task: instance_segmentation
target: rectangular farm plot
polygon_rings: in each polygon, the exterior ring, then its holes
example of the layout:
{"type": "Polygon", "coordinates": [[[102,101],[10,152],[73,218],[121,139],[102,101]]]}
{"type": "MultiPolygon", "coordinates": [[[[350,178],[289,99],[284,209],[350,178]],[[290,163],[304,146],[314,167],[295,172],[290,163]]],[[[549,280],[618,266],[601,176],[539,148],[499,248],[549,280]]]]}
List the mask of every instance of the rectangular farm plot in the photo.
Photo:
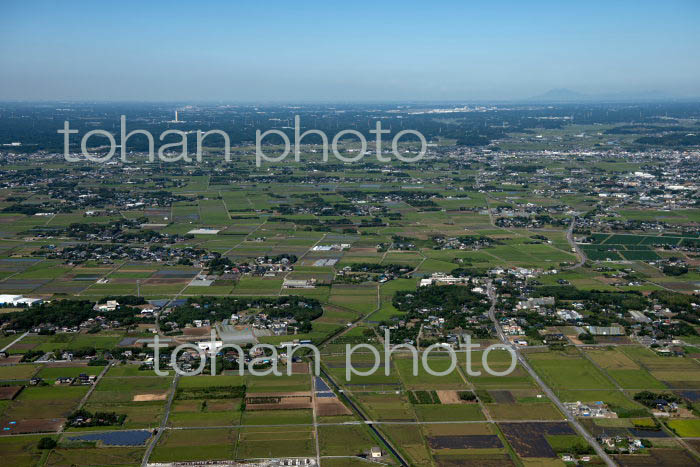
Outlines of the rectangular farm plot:
{"type": "Polygon", "coordinates": [[[144,377],[135,377],[121,378],[105,377],[101,379],[91,396],[88,402],[95,403],[101,402],[118,403],[140,401],[146,401],[149,395],[152,400],[165,400],[164,395],[168,392],[172,379],[168,377],[146,376],[144,377]]]}
{"type": "Polygon", "coordinates": [[[434,455],[435,462],[442,467],[460,467],[466,465],[471,465],[489,467],[507,467],[516,465],[508,454],[499,454],[481,453],[475,454],[470,452],[469,454],[458,454],[456,455],[451,453],[447,455],[444,454],[434,455]]]}
{"type": "Polygon", "coordinates": [[[451,404],[449,405],[423,405],[413,406],[419,420],[428,422],[447,421],[471,421],[486,420],[479,404],[467,404],[455,405],[451,404]]]}
{"type": "MultiPolygon", "coordinates": [[[[350,381],[346,380],[346,372],[345,359],[333,361],[326,361],[332,358],[323,359],[330,374],[335,380],[350,388],[354,391],[374,391],[398,389],[401,385],[401,380],[395,366],[394,362],[391,362],[390,371],[389,375],[385,375],[384,363],[382,362],[377,370],[372,374],[365,376],[354,374],[350,374],[350,381]]],[[[358,354],[354,354],[352,360],[353,367],[358,371],[365,372],[372,368],[374,362],[362,359],[358,354]]]]}
{"type": "Polygon", "coordinates": [[[627,455],[617,455],[613,456],[614,460],[624,467],[647,466],[663,466],[667,465],[682,466],[697,465],[697,460],[687,451],[673,447],[674,448],[652,448],[641,460],[639,454],[627,455]],[[643,465],[640,461],[644,462],[643,465]]]}
{"type": "Polygon", "coordinates": [[[373,287],[372,289],[364,288],[350,289],[346,288],[340,289],[332,287],[329,301],[333,304],[345,308],[356,311],[363,314],[367,314],[377,308],[377,289],[373,287]]]}
{"type": "MultiPolygon", "coordinates": [[[[536,387],[535,383],[525,369],[518,366],[509,375],[501,376],[489,375],[483,370],[478,370],[476,366],[473,366],[474,371],[482,371],[481,376],[467,376],[468,380],[478,389],[506,388],[509,389],[524,389],[536,387]]],[[[499,367],[494,365],[490,367],[496,371],[505,371],[507,367],[499,367]]]]}
{"type": "Polygon", "coordinates": [[[624,389],[664,389],[667,387],[664,383],[653,377],[650,373],[641,368],[637,370],[607,370],[608,374],[624,389]]]}
{"type": "Polygon", "coordinates": [[[311,377],[307,374],[292,374],[290,377],[285,374],[281,376],[267,375],[269,376],[249,376],[246,378],[247,384],[247,393],[268,393],[311,391],[311,377]]]}
{"type": "Polygon", "coordinates": [[[67,417],[75,408],[81,399],[88,392],[88,387],[84,386],[64,386],[50,385],[48,386],[34,386],[25,388],[5,411],[3,415],[3,419],[13,420],[58,418],[67,417]]]}
{"type": "Polygon", "coordinates": [[[334,324],[339,324],[344,325],[348,323],[356,320],[360,315],[346,309],[341,308],[330,305],[323,306],[324,311],[322,317],[314,321],[318,322],[334,324]]]}
{"type": "Polygon", "coordinates": [[[608,350],[597,349],[595,350],[586,350],[586,355],[592,359],[597,364],[601,367],[607,370],[609,369],[622,370],[635,370],[641,368],[637,363],[622,352],[616,349],[608,350]]]}
{"type": "Polygon", "coordinates": [[[359,402],[370,419],[384,421],[407,421],[412,422],[416,420],[412,407],[404,395],[398,395],[394,393],[354,393],[355,399],[359,402]]]}
{"type": "Polygon", "coordinates": [[[320,426],[318,429],[321,455],[326,456],[355,456],[359,454],[367,452],[370,448],[380,444],[368,427],[361,425],[334,426],[329,425],[327,426],[320,426]]]}
{"type": "Polygon", "coordinates": [[[307,425],[313,422],[312,409],[301,409],[299,410],[284,410],[248,411],[244,412],[242,420],[242,425],[307,425]]]}
{"type": "MultiPolygon", "coordinates": [[[[10,278],[0,282],[0,293],[12,293],[23,294],[28,293],[36,289],[41,287],[45,284],[49,283],[50,279],[20,279],[10,278]]],[[[88,285],[83,284],[78,287],[81,290],[88,285]]]]}
{"type": "MultiPolygon", "coordinates": [[[[406,387],[410,389],[465,389],[466,385],[456,366],[450,373],[444,376],[435,376],[428,373],[420,360],[418,366],[418,372],[415,377],[413,373],[413,359],[409,358],[394,358],[393,363],[397,368],[402,379],[406,387]]],[[[436,358],[428,358],[428,366],[435,372],[440,372],[445,371],[450,368],[451,360],[447,358],[436,358]]]]}
{"type": "Polygon", "coordinates": [[[209,225],[225,225],[231,222],[228,212],[221,200],[210,200],[204,199],[199,201],[199,212],[202,223],[209,225]]]}
{"type": "Polygon", "coordinates": [[[247,393],[245,400],[247,411],[270,410],[313,409],[311,392],[281,392],[279,393],[247,393]]]}
{"type": "Polygon", "coordinates": [[[150,458],[148,462],[176,462],[218,460],[229,460],[234,458],[234,448],[237,437],[237,431],[228,429],[198,429],[196,430],[169,430],[164,433],[150,458]]]}
{"type": "Polygon", "coordinates": [[[622,352],[616,349],[614,350],[602,350],[586,351],[586,354],[601,367],[622,387],[626,389],[663,389],[667,386],[652,376],[649,372],[644,369],[637,363],[622,352]]]}
{"type": "Polygon", "coordinates": [[[541,423],[499,423],[498,425],[509,443],[520,457],[527,458],[552,458],[556,457],[556,453],[547,440],[547,436],[558,435],[575,435],[575,431],[566,423],[562,422],[545,422],[541,423]]]}
{"type": "Polygon", "coordinates": [[[49,455],[45,465],[53,467],[64,466],[71,466],[84,464],[85,460],[89,459],[92,465],[138,465],[140,462],[145,452],[145,447],[134,448],[132,447],[111,447],[107,448],[98,447],[94,448],[58,448],[52,451],[49,455]]]}
{"type": "Polygon", "coordinates": [[[24,365],[0,366],[0,381],[23,380],[27,380],[31,378],[37,371],[39,369],[39,365],[30,364],[24,365]]]}
{"type": "Polygon", "coordinates": [[[155,376],[153,369],[140,369],[140,365],[132,364],[119,364],[111,366],[105,376],[111,378],[131,376],[155,376]]]}
{"type": "Polygon", "coordinates": [[[493,434],[489,435],[459,435],[437,436],[429,437],[428,440],[431,449],[436,450],[447,449],[451,450],[460,449],[477,449],[502,448],[503,444],[498,436],[493,434]]]}
{"type": "Polygon", "coordinates": [[[0,437],[0,450],[4,464],[10,466],[31,466],[38,465],[42,457],[43,452],[36,447],[42,436],[22,436],[20,437],[0,437]]]}
{"type": "Polygon", "coordinates": [[[273,294],[275,295],[279,293],[281,289],[283,280],[274,278],[242,277],[233,290],[233,295],[269,295],[273,294]]]}
{"type": "Polygon", "coordinates": [[[394,424],[390,425],[382,425],[379,427],[382,433],[389,437],[392,443],[407,459],[410,465],[418,465],[416,466],[430,465],[432,461],[428,447],[420,426],[416,425],[405,425],[394,424]]]}
{"type": "MultiPolygon", "coordinates": [[[[655,380],[660,382],[673,389],[679,389],[700,388],[700,367],[694,359],[674,357],[662,357],[650,350],[642,347],[625,346],[621,350],[629,357],[637,362],[645,368],[651,376],[644,379],[650,384],[655,380]]],[[[640,376],[632,376],[633,382],[638,383],[637,379],[640,376]]]]}
{"type": "MultiPolygon", "coordinates": [[[[470,367],[473,372],[481,372],[479,376],[466,375],[466,353],[462,352],[458,353],[460,367],[465,371],[466,379],[477,388],[482,389],[527,389],[536,387],[536,385],[526,370],[518,364],[515,367],[510,373],[502,376],[493,375],[488,373],[483,364],[483,351],[473,351],[471,354],[471,360],[470,367]]],[[[490,369],[496,372],[504,372],[511,366],[511,355],[506,351],[498,350],[494,350],[487,355],[487,362],[490,369]]]]}
{"type": "Polygon", "coordinates": [[[521,403],[506,403],[486,404],[486,409],[494,420],[532,420],[536,419],[543,420],[561,420],[564,418],[560,411],[549,401],[525,404],[521,403]]]}
{"type": "MultiPolygon", "coordinates": [[[[128,402],[120,403],[98,402],[92,402],[88,401],[84,408],[91,412],[114,412],[119,414],[127,415],[124,423],[120,426],[103,427],[106,429],[151,429],[158,426],[165,412],[165,400],[160,401],[128,402]]],[[[71,429],[71,431],[80,431],[83,429],[71,429]]],[[[88,430],[95,428],[89,427],[88,430]]]]}
{"type": "Polygon", "coordinates": [[[237,447],[236,458],[243,459],[315,456],[315,439],[312,427],[253,427],[241,429],[237,447]]]}
{"type": "Polygon", "coordinates": [[[178,382],[178,388],[206,388],[212,386],[240,386],[246,383],[246,377],[237,375],[205,375],[187,376],[181,377],[178,382]]]}
{"type": "MultiPolygon", "coordinates": [[[[13,399],[20,393],[24,386],[20,385],[13,386],[0,386],[0,401],[8,401],[13,399]]],[[[0,412],[2,409],[0,406],[0,412]]]]}
{"type": "Polygon", "coordinates": [[[678,436],[685,437],[700,437],[700,419],[688,419],[684,420],[671,420],[666,423],[678,436]]]}
{"type": "Polygon", "coordinates": [[[203,427],[212,426],[210,427],[233,425],[239,425],[241,418],[240,399],[235,406],[227,410],[214,410],[215,404],[212,404],[208,401],[196,401],[200,403],[196,411],[175,411],[171,413],[168,419],[168,424],[174,427],[203,427]]]}
{"type": "Polygon", "coordinates": [[[548,353],[532,353],[527,356],[533,368],[551,385],[556,389],[615,389],[614,385],[590,362],[578,354],[559,352],[550,352],[548,353]]]}
{"type": "Polygon", "coordinates": [[[624,354],[651,372],[668,370],[689,371],[691,372],[700,370],[700,366],[692,359],[660,356],[651,350],[647,348],[639,346],[623,346],[619,348],[624,354]]]}

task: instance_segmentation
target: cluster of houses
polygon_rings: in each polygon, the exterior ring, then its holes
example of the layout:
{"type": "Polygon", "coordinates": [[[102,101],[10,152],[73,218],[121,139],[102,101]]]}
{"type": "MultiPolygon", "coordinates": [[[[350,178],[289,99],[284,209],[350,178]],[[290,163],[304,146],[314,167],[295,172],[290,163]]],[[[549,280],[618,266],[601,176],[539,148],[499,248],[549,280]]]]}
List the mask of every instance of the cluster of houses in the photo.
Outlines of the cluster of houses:
{"type": "MultiPolygon", "coordinates": [[[[407,278],[411,277],[411,272],[413,268],[408,266],[399,268],[398,270],[388,267],[381,272],[360,267],[353,270],[352,266],[346,266],[339,270],[336,274],[335,280],[342,283],[351,282],[359,282],[375,281],[381,283],[385,283],[402,277],[407,278]]],[[[327,260],[332,261],[337,262],[337,260],[327,260]]]]}
{"type": "Polygon", "coordinates": [[[488,237],[483,236],[479,237],[470,236],[468,237],[449,237],[435,236],[433,239],[437,246],[436,248],[442,250],[472,250],[484,248],[491,246],[492,240],[488,237]]]}
{"type": "Polygon", "coordinates": [[[54,384],[57,385],[91,385],[95,384],[97,377],[94,375],[89,375],[82,373],[75,377],[63,376],[57,377],[54,384]]]}
{"type": "MultiPolygon", "coordinates": [[[[142,247],[123,244],[99,244],[85,243],[83,244],[58,247],[54,245],[47,245],[39,250],[40,254],[50,259],[60,259],[69,264],[79,264],[89,260],[96,261],[102,264],[110,264],[118,260],[123,260],[158,263],[166,265],[187,264],[200,265],[213,257],[204,250],[187,247],[183,248],[172,248],[166,245],[142,247]]],[[[165,243],[170,243],[168,239],[165,243]]],[[[94,239],[101,241],[105,240],[94,239]]]]}
{"type": "Polygon", "coordinates": [[[597,437],[598,442],[608,451],[619,453],[627,453],[631,454],[640,451],[645,447],[641,439],[628,436],[616,435],[609,435],[604,433],[597,437]]]}
{"type": "Polygon", "coordinates": [[[601,401],[597,401],[590,404],[587,404],[577,401],[578,402],[564,403],[564,405],[571,414],[575,417],[606,418],[617,418],[617,414],[609,409],[605,403],[601,401]]]}

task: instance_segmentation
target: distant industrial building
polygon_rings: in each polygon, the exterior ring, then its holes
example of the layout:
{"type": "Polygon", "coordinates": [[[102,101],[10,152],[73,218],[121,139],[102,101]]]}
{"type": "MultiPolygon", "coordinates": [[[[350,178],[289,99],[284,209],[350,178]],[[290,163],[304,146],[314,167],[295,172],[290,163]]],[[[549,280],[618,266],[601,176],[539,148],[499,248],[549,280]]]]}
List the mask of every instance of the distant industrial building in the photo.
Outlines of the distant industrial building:
{"type": "Polygon", "coordinates": [[[0,306],[32,306],[37,305],[43,303],[43,299],[33,298],[27,298],[22,295],[10,295],[4,294],[0,296],[0,306]]]}

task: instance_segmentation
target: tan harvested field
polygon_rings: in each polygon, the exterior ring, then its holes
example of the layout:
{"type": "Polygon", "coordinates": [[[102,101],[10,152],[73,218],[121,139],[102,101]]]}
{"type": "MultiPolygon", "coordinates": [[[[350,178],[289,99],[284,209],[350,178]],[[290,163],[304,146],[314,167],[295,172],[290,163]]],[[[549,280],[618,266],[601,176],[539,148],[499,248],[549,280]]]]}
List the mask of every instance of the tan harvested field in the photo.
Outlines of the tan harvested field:
{"type": "MultiPolygon", "coordinates": [[[[0,366],[4,366],[6,365],[8,366],[20,363],[23,357],[22,355],[12,355],[10,356],[2,359],[2,365],[0,365],[0,366]]],[[[16,347],[13,346],[13,351],[16,347]]]]}
{"type": "Polygon", "coordinates": [[[295,374],[309,374],[309,366],[307,363],[299,362],[297,363],[292,363],[292,373],[295,374]]]}
{"type": "Polygon", "coordinates": [[[442,404],[462,404],[467,402],[461,399],[460,398],[458,392],[454,390],[436,390],[439,399],[442,404]]]}
{"type": "Polygon", "coordinates": [[[184,329],[184,335],[187,336],[195,336],[199,337],[204,336],[209,336],[211,331],[211,327],[209,326],[202,326],[204,327],[194,328],[188,328],[184,329]]]}
{"type": "Polygon", "coordinates": [[[163,393],[158,393],[136,394],[133,397],[133,402],[137,402],[158,401],[167,399],[167,392],[163,393]]]}

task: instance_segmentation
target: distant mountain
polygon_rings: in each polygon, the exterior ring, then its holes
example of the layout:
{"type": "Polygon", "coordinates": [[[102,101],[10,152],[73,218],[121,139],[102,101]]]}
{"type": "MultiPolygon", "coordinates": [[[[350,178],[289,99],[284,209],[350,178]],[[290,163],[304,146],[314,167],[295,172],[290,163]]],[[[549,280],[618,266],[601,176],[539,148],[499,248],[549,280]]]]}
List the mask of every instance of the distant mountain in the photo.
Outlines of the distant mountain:
{"type": "Polygon", "coordinates": [[[589,100],[590,96],[565,88],[558,88],[556,89],[552,89],[542,94],[530,98],[529,101],[548,102],[571,102],[576,101],[589,100]]]}

